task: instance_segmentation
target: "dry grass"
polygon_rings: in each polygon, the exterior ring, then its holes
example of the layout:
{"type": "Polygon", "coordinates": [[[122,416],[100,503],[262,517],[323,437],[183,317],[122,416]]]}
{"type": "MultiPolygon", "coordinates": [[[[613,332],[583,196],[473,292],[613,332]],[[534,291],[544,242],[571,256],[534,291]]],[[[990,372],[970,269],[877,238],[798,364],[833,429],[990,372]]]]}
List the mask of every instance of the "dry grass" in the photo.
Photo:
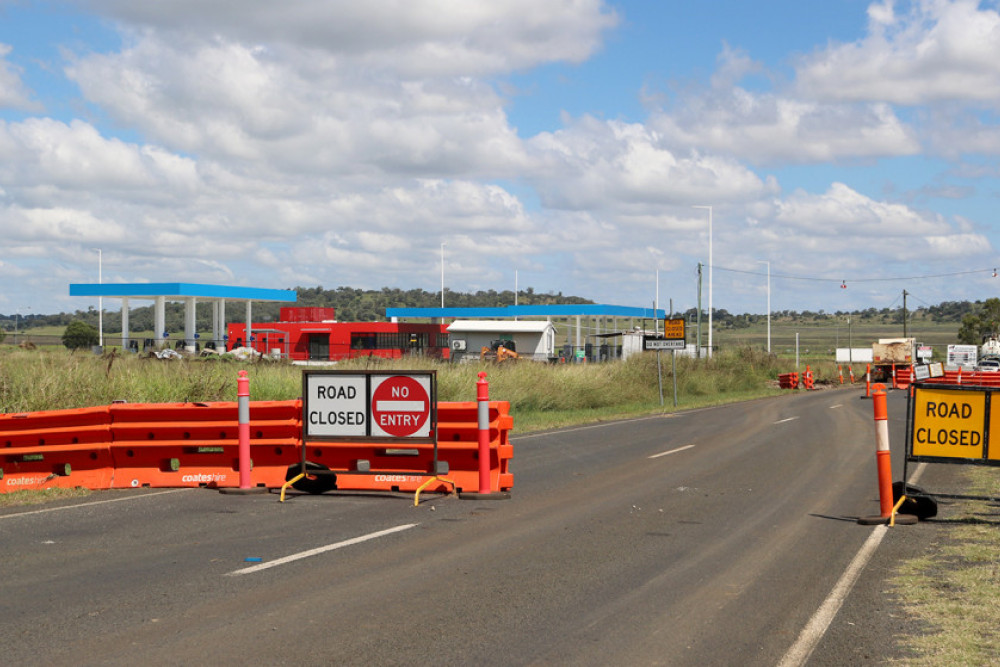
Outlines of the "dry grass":
{"type": "MultiPolygon", "coordinates": [[[[900,638],[900,644],[913,656],[893,663],[915,667],[936,667],[1000,665],[1000,635],[997,631],[997,622],[1000,611],[1000,510],[995,503],[980,501],[959,501],[948,507],[949,523],[943,530],[944,540],[928,544],[926,553],[920,557],[901,564],[892,583],[894,591],[902,600],[905,612],[927,629],[920,634],[900,638]]],[[[968,495],[997,496],[997,469],[969,468],[968,495]]]]}

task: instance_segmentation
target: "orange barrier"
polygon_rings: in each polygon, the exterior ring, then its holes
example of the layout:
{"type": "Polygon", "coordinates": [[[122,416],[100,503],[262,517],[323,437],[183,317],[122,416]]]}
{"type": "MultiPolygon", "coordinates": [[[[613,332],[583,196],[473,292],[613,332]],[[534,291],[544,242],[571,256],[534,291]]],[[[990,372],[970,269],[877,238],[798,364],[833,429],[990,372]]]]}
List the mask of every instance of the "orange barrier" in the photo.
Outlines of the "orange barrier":
{"type": "MultiPolygon", "coordinates": [[[[111,451],[114,464],[114,473],[111,488],[144,487],[237,487],[239,483],[238,418],[236,401],[207,403],[145,404],[117,404],[111,406],[111,451]]],[[[283,483],[288,466],[297,461],[301,427],[301,404],[297,401],[260,401],[250,402],[251,486],[279,487],[283,483]]]]}
{"type": "Polygon", "coordinates": [[[94,408],[14,414],[0,414],[0,493],[20,490],[57,487],[109,488],[112,465],[109,446],[110,436],[108,406],[94,408]]]}
{"type": "Polygon", "coordinates": [[[811,390],[815,388],[813,373],[812,372],[809,365],[807,365],[806,370],[803,376],[803,385],[806,390],[811,390]]]}
{"type": "MultiPolygon", "coordinates": [[[[438,402],[438,472],[433,469],[433,444],[404,444],[396,446],[376,443],[306,442],[306,458],[309,463],[322,465],[336,474],[335,487],[328,484],[328,489],[414,492],[430,481],[424,490],[432,492],[451,491],[451,486],[444,481],[433,480],[436,471],[448,478],[459,492],[477,490],[479,483],[477,402],[438,402]]],[[[508,401],[489,402],[490,465],[489,472],[491,491],[509,491],[513,485],[513,476],[509,469],[509,462],[513,455],[513,447],[509,441],[509,433],[513,424],[508,401]]]]}
{"type": "MultiPolygon", "coordinates": [[[[0,492],[55,487],[99,489],[146,487],[239,487],[238,403],[234,402],[158,404],[117,404],[93,408],[19,414],[0,414],[0,492]]],[[[306,459],[324,466],[337,473],[333,488],[351,490],[413,491],[443,471],[459,490],[476,490],[479,480],[477,402],[438,402],[438,471],[433,470],[433,444],[397,445],[378,443],[306,442],[306,459]]],[[[301,467],[302,401],[250,401],[251,486],[279,488],[301,467]]],[[[514,485],[509,463],[514,451],[508,437],[513,424],[508,401],[489,402],[489,477],[492,491],[507,491],[514,485]]],[[[448,491],[444,483],[426,486],[427,491],[448,491]]]]}
{"type": "Polygon", "coordinates": [[[779,387],[785,389],[797,389],[799,385],[799,375],[796,371],[792,373],[779,374],[779,387]]]}

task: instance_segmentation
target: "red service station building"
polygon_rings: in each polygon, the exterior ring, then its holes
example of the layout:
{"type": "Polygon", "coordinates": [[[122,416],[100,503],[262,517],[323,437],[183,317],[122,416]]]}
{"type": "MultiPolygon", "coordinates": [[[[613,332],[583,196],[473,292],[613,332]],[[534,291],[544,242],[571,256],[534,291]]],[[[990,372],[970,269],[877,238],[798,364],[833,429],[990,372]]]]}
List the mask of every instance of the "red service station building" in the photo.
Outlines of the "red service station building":
{"type": "Polygon", "coordinates": [[[448,358],[448,333],[444,324],[384,322],[336,322],[334,308],[281,307],[279,322],[251,323],[251,342],[246,341],[246,323],[229,323],[227,329],[227,348],[250,347],[264,355],[277,356],[299,361],[312,360],[338,360],[368,356],[395,358],[411,355],[448,358]]]}

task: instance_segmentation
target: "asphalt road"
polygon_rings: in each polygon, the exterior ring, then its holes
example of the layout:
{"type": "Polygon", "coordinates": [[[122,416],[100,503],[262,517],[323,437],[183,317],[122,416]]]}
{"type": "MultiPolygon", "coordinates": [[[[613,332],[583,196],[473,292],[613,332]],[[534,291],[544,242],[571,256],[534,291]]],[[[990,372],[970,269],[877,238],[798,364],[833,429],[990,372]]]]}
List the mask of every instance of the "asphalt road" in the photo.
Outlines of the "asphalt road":
{"type": "MultiPolygon", "coordinates": [[[[0,510],[0,653],[5,664],[409,665],[427,663],[502,665],[777,665],[873,530],[852,519],[878,512],[872,408],[856,389],[817,391],[677,414],[515,437],[514,488],[511,500],[475,501],[426,494],[415,508],[411,496],[344,494],[296,495],[279,504],[277,494],[236,496],[204,489],[104,492],[61,506],[0,510]]],[[[835,624],[808,664],[867,664],[893,652],[887,638],[900,626],[884,619],[889,600],[878,593],[890,562],[876,558],[875,576],[864,576],[844,608],[865,626],[835,624]]],[[[901,468],[904,401],[900,391],[889,397],[894,466],[901,468]]],[[[885,551],[919,548],[918,540],[887,538],[885,551]]]]}

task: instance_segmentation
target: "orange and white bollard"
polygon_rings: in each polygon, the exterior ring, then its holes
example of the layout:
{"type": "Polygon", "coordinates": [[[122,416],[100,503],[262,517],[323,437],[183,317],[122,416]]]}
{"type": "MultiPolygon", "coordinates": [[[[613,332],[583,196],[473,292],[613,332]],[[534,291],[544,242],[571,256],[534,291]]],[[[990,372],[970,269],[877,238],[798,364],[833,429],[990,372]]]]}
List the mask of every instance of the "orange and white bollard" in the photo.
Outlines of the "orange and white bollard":
{"type": "Polygon", "coordinates": [[[894,362],[892,365],[892,386],[893,390],[898,389],[896,366],[894,362]]]}
{"type": "Polygon", "coordinates": [[[478,375],[479,379],[477,383],[477,411],[479,474],[479,494],[490,494],[490,441],[489,418],[489,400],[488,383],[486,379],[487,373],[482,371],[478,375]]]}
{"type": "Polygon", "coordinates": [[[866,381],[865,379],[866,386],[866,390],[865,397],[867,398],[871,396],[871,371],[870,369],[871,365],[867,363],[866,370],[866,381]]]}
{"type": "Polygon", "coordinates": [[[842,368],[839,364],[838,367],[839,382],[842,386],[844,383],[844,378],[842,368]]]}
{"type": "Polygon", "coordinates": [[[873,396],[873,406],[875,423],[877,468],[881,516],[886,519],[891,516],[893,508],[893,501],[891,463],[887,417],[887,400],[884,385],[877,384],[873,396]]]}
{"type": "Polygon", "coordinates": [[[249,386],[248,372],[242,369],[238,374],[238,444],[239,466],[239,489],[247,489],[251,488],[251,469],[252,465],[250,451],[249,386]]]}
{"type": "Polygon", "coordinates": [[[478,454],[478,476],[479,488],[478,492],[460,492],[459,497],[465,499],[510,499],[510,493],[502,491],[492,491],[490,473],[491,439],[489,415],[489,392],[486,372],[479,372],[477,384],[477,404],[478,454]]]}
{"type": "Polygon", "coordinates": [[[855,384],[855,377],[853,371],[853,367],[849,366],[848,368],[849,372],[850,382],[852,385],[855,384]]]}

